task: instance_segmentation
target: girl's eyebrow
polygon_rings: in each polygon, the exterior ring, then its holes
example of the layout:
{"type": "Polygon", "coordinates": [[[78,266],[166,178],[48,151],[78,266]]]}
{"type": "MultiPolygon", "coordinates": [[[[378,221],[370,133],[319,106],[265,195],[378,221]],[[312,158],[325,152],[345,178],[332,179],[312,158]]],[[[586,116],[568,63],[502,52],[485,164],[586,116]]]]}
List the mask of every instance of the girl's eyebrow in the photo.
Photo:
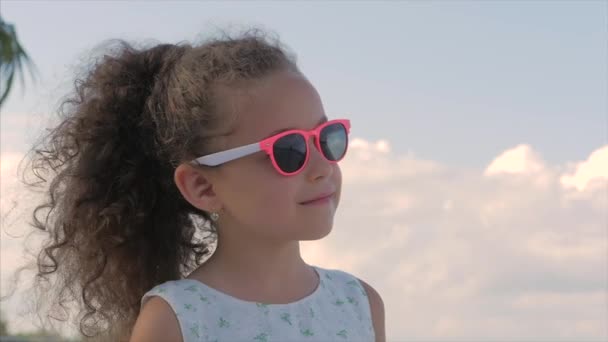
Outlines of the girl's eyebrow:
{"type": "MultiPolygon", "coordinates": [[[[299,128],[290,127],[289,128],[285,128],[274,131],[265,137],[266,138],[267,138],[282,132],[294,129],[298,129],[299,128]]],[[[326,117],[325,115],[317,122],[316,126],[320,125],[328,121],[327,115],[326,117]]]]}

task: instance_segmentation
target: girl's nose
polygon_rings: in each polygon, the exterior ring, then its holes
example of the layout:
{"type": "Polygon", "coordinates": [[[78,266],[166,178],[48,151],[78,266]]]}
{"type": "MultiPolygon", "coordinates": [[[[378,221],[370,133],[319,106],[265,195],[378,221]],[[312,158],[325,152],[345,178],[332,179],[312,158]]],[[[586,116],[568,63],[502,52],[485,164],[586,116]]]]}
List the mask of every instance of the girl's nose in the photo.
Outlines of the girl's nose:
{"type": "Polygon", "coordinates": [[[324,157],[322,153],[318,148],[313,137],[308,143],[309,153],[309,158],[306,172],[308,173],[308,178],[312,181],[314,181],[328,177],[333,173],[333,165],[324,157]]]}

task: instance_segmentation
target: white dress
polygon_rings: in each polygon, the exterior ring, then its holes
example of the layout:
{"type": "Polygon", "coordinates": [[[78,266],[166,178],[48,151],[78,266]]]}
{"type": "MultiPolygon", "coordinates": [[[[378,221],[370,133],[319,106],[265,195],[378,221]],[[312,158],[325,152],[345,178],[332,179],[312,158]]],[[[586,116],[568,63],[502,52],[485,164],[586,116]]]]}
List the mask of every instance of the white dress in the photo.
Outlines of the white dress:
{"type": "Polygon", "coordinates": [[[245,301],[234,297],[212,288],[197,280],[187,279],[166,282],[153,288],[142,297],[141,306],[152,296],[160,296],[170,305],[177,317],[184,342],[204,341],[225,342],[248,341],[258,342],[317,341],[358,341],[373,342],[375,337],[372,323],[370,306],[365,289],[357,278],[343,271],[323,269],[315,266],[320,279],[319,285],[313,293],[302,299],[288,304],[268,304],[245,301]]]}

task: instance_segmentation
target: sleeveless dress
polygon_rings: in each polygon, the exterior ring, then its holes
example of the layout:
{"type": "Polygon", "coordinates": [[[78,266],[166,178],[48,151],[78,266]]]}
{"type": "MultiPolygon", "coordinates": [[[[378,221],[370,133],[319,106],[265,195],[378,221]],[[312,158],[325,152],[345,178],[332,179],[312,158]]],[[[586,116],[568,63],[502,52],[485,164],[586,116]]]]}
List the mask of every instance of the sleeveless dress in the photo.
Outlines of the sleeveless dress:
{"type": "Polygon", "coordinates": [[[246,301],[234,297],[212,288],[197,280],[187,279],[169,281],[154,287],[142,297],[141,308],[151,296],[158,296],[164,299],[173,310],[178,320],[184,342],[232,342],[241,341],[264,342],[313,341],[352,341],[373,342],[375,338],[372,322],[370,306],[365,289],[357,278],[341,270],[331,270],[313,266],[319,276],[320,282],[314,292],[306,297],[288,304],[268,304],[246,301]]]}

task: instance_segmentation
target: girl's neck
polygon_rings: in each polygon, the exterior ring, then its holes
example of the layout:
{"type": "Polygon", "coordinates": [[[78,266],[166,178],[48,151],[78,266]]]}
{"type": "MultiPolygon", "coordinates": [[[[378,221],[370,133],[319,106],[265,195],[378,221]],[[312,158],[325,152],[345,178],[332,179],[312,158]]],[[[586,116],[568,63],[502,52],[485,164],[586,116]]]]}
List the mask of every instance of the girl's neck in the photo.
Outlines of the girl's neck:
{"type": "Polygon", "coordinates": [[[300,252],[299,241],[291,241],[278,244],[257,244],[252,241],[239,245],[226,241],[218,243],[217,249],[207,262],[211,265],[215,266],[224,273],[237,275],[246,279],[258,282],[275,282],[290,276],[305,269],[307,265],[302,258],[300,252]]]}
{"type": "Polygon", "coordinates": [[[300,254],[299,241],[277,242],[262,242],[251,239],[232,240],[227,236],[219,236],[217,248],[213,255],[187,278],[198,280],[208,285],[235,297],[246,300],[270,303],[285,303],[292,302],[313,292],[318,285],[318,277],[314,269],[305,263],[300,254]]]}

